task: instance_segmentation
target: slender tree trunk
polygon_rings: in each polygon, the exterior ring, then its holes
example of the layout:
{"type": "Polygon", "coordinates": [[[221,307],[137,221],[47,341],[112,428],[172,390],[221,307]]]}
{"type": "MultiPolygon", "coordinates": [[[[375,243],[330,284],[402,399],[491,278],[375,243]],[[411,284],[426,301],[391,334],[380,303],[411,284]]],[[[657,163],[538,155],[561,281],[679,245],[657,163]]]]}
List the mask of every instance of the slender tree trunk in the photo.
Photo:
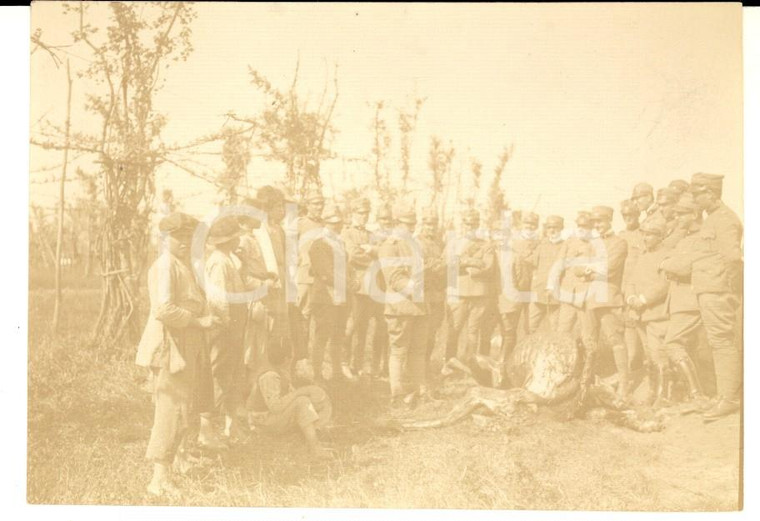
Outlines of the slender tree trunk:
{"type": "Polygon", "coordinates": [[[55,261],[55,297],[54,310],[52,324],[52,329],[54,336],[57,332],[62,304],[61,264],[65,203],[65,187],[68,158],[68,154],[70,142],[70,117],[71,103],[72,83],[69,60],[67,60],[67,81],[68,85],[67,102],[67,113],[65,127],[65,137],[64,158],[59,190],[59,213],[55,261]]]}

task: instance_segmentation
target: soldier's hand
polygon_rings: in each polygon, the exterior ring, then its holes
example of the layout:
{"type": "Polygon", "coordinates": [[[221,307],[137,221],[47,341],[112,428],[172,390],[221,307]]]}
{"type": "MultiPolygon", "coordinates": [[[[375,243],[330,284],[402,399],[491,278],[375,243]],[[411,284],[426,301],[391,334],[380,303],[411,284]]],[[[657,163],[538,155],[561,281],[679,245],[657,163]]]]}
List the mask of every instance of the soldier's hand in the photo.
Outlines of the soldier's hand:
{"type": "Polygon", "coordinates": [[[221,320],[217,317],[213,315],[207,315],[196,319],[196,325],[201,328],[206,329],[210,329],[214,327],[220,326],[222,324],[221,320]]]}

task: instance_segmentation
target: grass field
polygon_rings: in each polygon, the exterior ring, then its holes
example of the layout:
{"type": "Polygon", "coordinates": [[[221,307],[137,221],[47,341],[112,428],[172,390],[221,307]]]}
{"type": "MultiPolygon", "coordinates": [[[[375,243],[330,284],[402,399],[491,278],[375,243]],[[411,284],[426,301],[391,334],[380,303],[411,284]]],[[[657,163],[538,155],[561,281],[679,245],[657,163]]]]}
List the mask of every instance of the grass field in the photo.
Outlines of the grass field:
{"type": "Polygon", "coordinates": [[[152,422],[151,397],[139,388],[146,373],[132,363],[134,352],[106,352],[85,342],[97,310],[99,294],[95,288],[66,292],[60,337],[53,342],[48,331],[54,293],[48,289],[30,289],[28,448],[28,502],[48,504],[173,504],[219,506],[264,506],[626,510],[729,510],[738,508],[740,463],[738,415],[705,426],[697,416],[672,416],[664,432],[641,434],[609,423],[586,420],[560,421],[553,410],[524,411],[512,418],[472,419],[444,429],[400,433],[374,428],[371,420],[384,413],[388,394],[382,382],[329,389],[335,405],[336,425],[327,443],[338,452],[335,461],[313,466],[297,436],[275,439],[256,434],[226,454],[204,456],[199,467],[176,480],[184,495],[178,500],[153,500],[144,493],[152,469],[143,458],[152,422]]]}

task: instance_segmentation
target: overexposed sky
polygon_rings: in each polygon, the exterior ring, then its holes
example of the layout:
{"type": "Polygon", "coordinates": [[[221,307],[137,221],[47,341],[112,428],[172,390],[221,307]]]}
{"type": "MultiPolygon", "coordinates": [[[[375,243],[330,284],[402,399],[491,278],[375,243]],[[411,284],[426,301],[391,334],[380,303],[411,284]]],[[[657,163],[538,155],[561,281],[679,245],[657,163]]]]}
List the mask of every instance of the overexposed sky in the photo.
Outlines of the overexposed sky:
{"type": "MultiPolygon", "coordinates": [[[[300,92],[317,104],[327,74],[337,62],[340,93],[333,120],[338,130],[333,147],[339,157],[369,157],[372,141],[373,101],[386,100],[388,125],[396,131],[397,108],[407,107],[415,97],[427,97],[413,141],[411,195],[422,205],[429,199],[428,148],[432,134],[452,143],[456,150],[454,168],[465,172],[462,197],[470,196],[469,165],[472,157],[483,162],[484,177],[479,198],[483,200],[496,159],[504,145],[514,144],[514,155],[506,170],[502,185],[513,207],[574,217],[576,210],[603,203],[617,208],[637,181],[650,181],[656,188],[699,171],[725,174],[724,200],[740,213],[742,209],[742,91],[741,8],[739,4],[496,5],[492,4],[351,5],[353,4],[195,4],[199,16],[193,23],[193,54],[170,69],[155,105],[169,117],[163,140],[181,144],[219,129],[226,111],[255,115],[263,100],[250,85],[249,64],[281,88],[290,85],[296,60],[300,56],[300,92]]],[[[42,116],[62,124],[65,113],[65,69],[56,69],[49,58],[39,52],[32,56],[32,125],[42,116]]],[[[213,188],[173,168],[161,168],[157,185],[172,187],[186,209],[200,215],[209,210],[215,199],[213,188]]],[[[47,43],[67,43],[74,19],[62,18],[60,4],[38,3],[33,5],[32,28],[41,27],[47,43]]],[[[324,163],[322,172],[331,174],[325,190],[372,184],[371,168],[360,163],[347,166],[341,159],[324,163]]],[[[282,166],[255,160],[249,167],[249,182],[255,186],[280,176],[282,166]]],[[[31,199],[51,206],[55,201],[56,183],[32,185],[31,199]]],[[[213,172],[223,169],[218,157],[204,155],[198,168],[213,172]]],[[[33,150],[32,167],[56,163],[56,157],[33,150]]],[[[84,67],[85,49],[70,48],[72,68],[84,67]]],[[[86,84],[75,83],[75,105],[81,108],[86,84]]],[[[73,126],[88,124],[86,116],[75,111],[73,126]]],[[[401,176],[395,156],[389,163],[394,175],[401,176]]],[[[398,133],[392,132],[392,148],[397,155],[398,133]]],[[[91,24],[106,24],[97,17],[93,7],[91,24]]],[[[32,174],[32,180],[52,174],[32,174]]]]}

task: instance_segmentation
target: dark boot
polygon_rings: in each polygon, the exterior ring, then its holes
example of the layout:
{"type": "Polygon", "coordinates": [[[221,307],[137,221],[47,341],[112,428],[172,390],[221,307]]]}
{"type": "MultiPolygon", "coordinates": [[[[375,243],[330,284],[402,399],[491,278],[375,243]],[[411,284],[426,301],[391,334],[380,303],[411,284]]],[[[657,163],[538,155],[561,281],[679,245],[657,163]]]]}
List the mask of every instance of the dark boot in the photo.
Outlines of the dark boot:
{"type": "Polygon", "coordinates": [[[701,387],[697,374],[696,368],[691,358],[684,358],[686,359],[679,360],[676,365],[688,383],[689,389],[689,398],[692,399],[703,397],[703,393],[701,387]]]}

